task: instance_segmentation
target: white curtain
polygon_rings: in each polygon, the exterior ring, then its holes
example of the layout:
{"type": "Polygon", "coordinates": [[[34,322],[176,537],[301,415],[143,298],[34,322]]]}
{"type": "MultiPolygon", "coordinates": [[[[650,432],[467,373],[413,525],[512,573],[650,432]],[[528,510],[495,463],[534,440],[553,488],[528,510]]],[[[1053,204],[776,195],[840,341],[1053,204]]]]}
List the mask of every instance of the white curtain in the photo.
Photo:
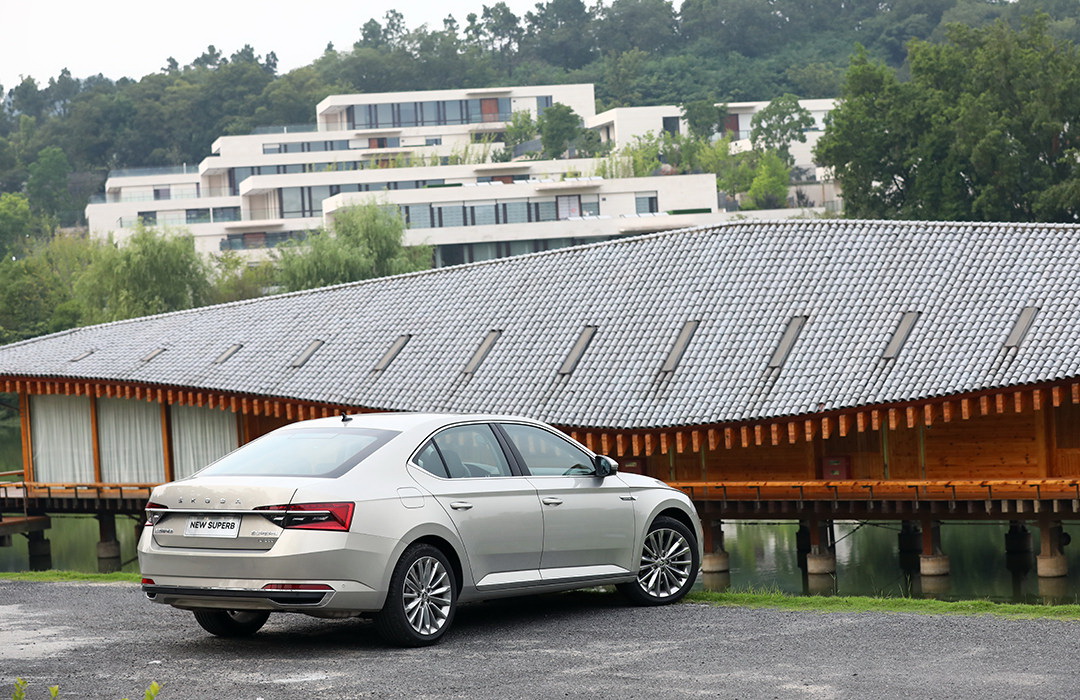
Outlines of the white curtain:
{"type": "Polygon", "coordinates": [[[188,406],[174,406],[170,409],[172,429],[174,478],[179,479],[190,475],[233,450],[238,446],[236,415],[229,411],[188,406]]]}
{"type": "Polygon", "coordinates": [[[164,454],[160,404],[136,400],[102,398],[97,400],[99,442],[101,461],[102,481],[113,483],[159,483],[165,480],[164,467],[164,454]]]}
{"type": "Polygon", "coordinates": [[[94,482],[92,435],[89,398],[51,395],[35,395],[30,397],[30,413],[33,467],[35,481],[53,483],[94,482]]]}

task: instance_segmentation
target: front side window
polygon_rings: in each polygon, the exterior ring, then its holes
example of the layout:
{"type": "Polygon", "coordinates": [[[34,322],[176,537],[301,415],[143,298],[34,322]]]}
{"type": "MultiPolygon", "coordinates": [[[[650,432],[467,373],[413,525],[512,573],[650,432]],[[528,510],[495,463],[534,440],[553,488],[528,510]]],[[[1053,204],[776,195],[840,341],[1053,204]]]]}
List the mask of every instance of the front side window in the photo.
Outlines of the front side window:
{"type": "Polygon", "coordinates": [[[545,430],[533,426],[509,423],[500,425],[518,452],[531,475],[538,476],[590,475],[594,472],[591,456],[565,439],[545,430]]]}
{"type": "Polygon", "coordinates": [[[331,478],[341,476],[361,462],[398,433],[394,431],[362,428],[305,428],[275,431],[241,447],[199,472],[198,476],[287,476],[331,478]]]}
{"type": "Polygon", "coordinates": [[[415,461],[424,469],[442,477],[441,469],[451,478],[511,476],[510,466],[502,449],[491,427],[485,424],[475,424],[449,428],[437,434],[419,453],[415,461]],[[430,445],[434,445],[434,451],[429,450],[430,445]]]}

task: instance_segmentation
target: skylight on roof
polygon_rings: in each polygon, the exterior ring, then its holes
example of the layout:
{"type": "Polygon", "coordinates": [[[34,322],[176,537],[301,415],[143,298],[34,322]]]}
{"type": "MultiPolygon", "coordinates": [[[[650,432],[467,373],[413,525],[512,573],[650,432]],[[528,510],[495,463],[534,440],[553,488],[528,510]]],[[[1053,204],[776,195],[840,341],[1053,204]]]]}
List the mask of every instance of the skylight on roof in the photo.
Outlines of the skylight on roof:
{"type": "Polygon", "coordinates": [[[225,362],[237,353],[243,346],[243,344],[234,344],[221,353],[218,357],[213,360],[213,364],[221,364],[225,362]]]}
{"type": "Polygon", "coordinates": [[[69,362],[77,362],[87,358],[95,352],[95,349],[90,349],[70,359],[69,362]]]}
{"type": "Polygon", "coordinates": [[[807,316],[795,316],[790,319],[776,348],[768,361],[768,369],[773,370],[781,368],[786,361],[808,318],[807,316]]]}
{"type": "Polygon", "coordinates": [[[473,374],[483,361],[501,334],[502,330],[490,330],[487,334],[467,364],[464,370],[465,374],[473,374]]]}
{"type": "Polygon", "coordinates": [[[326,342],[322,340],[314,340],[305,348],[303,352],[290,363],[290,367],[295,368],[303,366],[326,342]]]}
{"type": "Polygon", "coordinates": [[[161,347],[152,351],[140,359],[143,362],[149,362],[151,361],[166,351],[166,348],[161,347]]]}
{"type": "Polygon", "coordinates": [[[661,368],[661,372],[673,372],[676,368],[681,360],[700,322],[698,321],[688,321],[682,327],[664,363],[661,368]]]}
{"type": "Polygon", "coordinates": [[[1025,338],[1032,325],[1039,308],[1033,306],[1023,307],[1020,313],[1004,344],[1005,348],[1010,349],[1019,347],[1025,338]]]}
{"type": "Polygon", "coordinates": [[[398,337],[384,354],[372,370],[380,372],[386,370],[412,337],[410,334],[403,334],[398,337]]]}
{"type": "Polygon", "coordinates": [[[919,317],[919,312],[912,312],[910,311],[903,314],[893,335],[887,344],[882,356],[883,359],[890,360],[896,359],[907,340],[915,324],[919,317]]]}
{"type": "Polygon", "coordinates": [[[586,325],[582,330],[563,362],[558,371],[559,375],[569,375],[574,371],[596,332],[598,327],[586,325]]]}

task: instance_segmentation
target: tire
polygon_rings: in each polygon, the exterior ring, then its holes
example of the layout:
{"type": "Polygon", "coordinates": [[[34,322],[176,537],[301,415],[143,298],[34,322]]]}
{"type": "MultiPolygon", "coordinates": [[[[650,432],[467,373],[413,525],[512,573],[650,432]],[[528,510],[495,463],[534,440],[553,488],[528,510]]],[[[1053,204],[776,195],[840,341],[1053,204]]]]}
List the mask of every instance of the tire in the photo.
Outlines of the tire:
{"type": "Polygon", "coordinates": [[[645,536],[637,580],[616,586],[633,604],[649,606],[673,603],[684,597],[694,584],[700,564],[697,541],[693,533],[682,523],[670,517],[660,516],[651,524],[645,536]]]}
{"type": "Polygon", "coordinates": [[[224,610],[216,609],[198,609],[193,611],[196,620],[203,629],[214,635],[228,638],[248,636],[253,634],[263,627],[268,618],[270,613],[266,611],[224,610]]]}
{"type": "Polygon", "coordinates": [[[457,590],[453,569],[445,555],[437,548],[431,545],[420,543],[407,548],[393,571],[385,605],[374,619],[376,630],[384,640],[393,645],[408,647],[419,647],[436,643],[450,627],[456,610],[457,590]]]}

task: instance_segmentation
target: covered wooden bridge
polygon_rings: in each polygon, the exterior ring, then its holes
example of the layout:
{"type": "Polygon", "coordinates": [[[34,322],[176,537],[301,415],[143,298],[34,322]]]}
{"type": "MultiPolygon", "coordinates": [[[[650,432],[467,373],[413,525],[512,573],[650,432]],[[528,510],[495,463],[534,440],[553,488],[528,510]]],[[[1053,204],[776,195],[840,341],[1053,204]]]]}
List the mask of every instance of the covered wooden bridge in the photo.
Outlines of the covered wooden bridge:
{"type": "Polygon", "coordinates": [[[348,411],[393,410],[479,411],[523,414],[552,422],[623,465],[671,482],[691,494],[710,528],[711,566],[722,566],[722,520],[788,517],[806,524],[810,568],[829,570],[830,556],[821,525],[837,519],[899,519],[921,550],[926,575],[949,570],[935,533],[949,519],[987,519],[1042,527],[1040,574],[1065,574],[1061,522],[1080,518],[1080,291],[1074,267],[1080,258],[1080,226],[802,220],[726,224],[425,272],[67,331],[0,348],[0,388],[20,397],[24,480],[0,488],[0,508],[7,518],[62,512],[138,512],[151,485],[187,475],[217,456],[286,422],[348,411]]]}

